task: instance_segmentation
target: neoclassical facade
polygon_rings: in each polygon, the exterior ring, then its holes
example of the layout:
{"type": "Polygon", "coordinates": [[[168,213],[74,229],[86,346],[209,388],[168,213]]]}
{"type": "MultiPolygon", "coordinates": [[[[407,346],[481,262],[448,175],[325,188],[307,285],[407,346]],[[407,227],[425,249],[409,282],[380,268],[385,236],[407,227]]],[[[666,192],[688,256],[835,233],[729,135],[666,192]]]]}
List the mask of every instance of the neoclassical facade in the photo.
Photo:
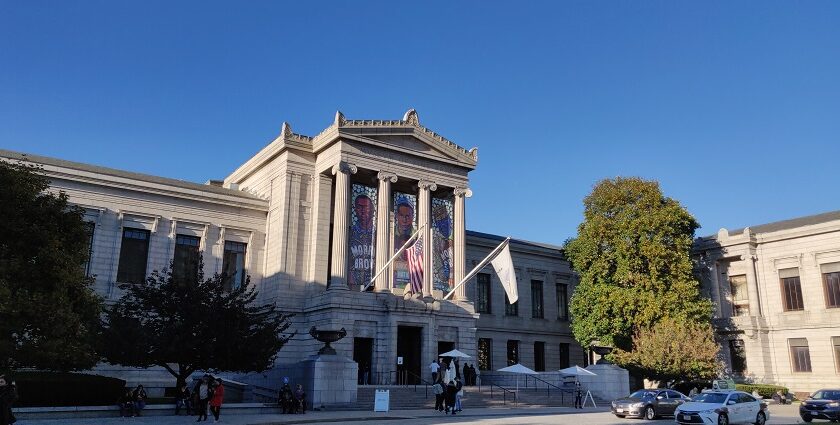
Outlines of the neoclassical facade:
{"type": "Polygon", "coordinates": [[[701,264],[702,288],[715,304],[715,326],[727,365],[732,372],[748,380],[785,385],[796,392],[811,392],[820,388],[840,386],[840,211],[733,230],[722,229],[715,235],[696,239],[693,251],[697,264],[701,264]]]}
{"type": "MultiPolygon", "coordinates": [[[[172,265],[175,273],[194,273],[201,254],[205,273],[227,273],[230,286],[244,284],[246,275],[259,292],[260,302],[275,302],[286,312],[295,313],[293,327],[299,334],[279,353],[278,365],[294,364],[315,353],[321,345],[306,334],[310,327],[347,330],[348,336],[333,346],[371,372],[370,379],[388,380],[399,370],[404,376],[425,375],[427,364],[443,349],[456,348],[482,360],[483,367],[499,369],[513,359],[531,367],[551,368],[583,362],[583,350],[573,342],[568,326],[567,304],[576,280],[559,247],[512,239],[511,250],[518,276],[520,301],[510,307],[491,267],[443,301],[450,289],[503,238],[465,230],[466,197],[471,196],[468,174],[478,165],[477,149],[467,150],[421,125],[415,110],[409,110],[401,120],[349,120],[339,112],[331,125],[314,137],[297,134],[284,122],[279,136],[225,178],[200,184],[1,150],[0,159],[25,159],[42,165],[55,190],[66,192],[72,202],[85,208],[92,230],[89,272],[95,279],[95,290],[111,303],[122,295],[118,283],[141,284],[146,275],[172,265]],[[374,276],[415,231],[422,242],[411,246],[370,283],[374,276]]],[[[144,381],[143,375],[132,375],[134,380],[144,381]]]]}

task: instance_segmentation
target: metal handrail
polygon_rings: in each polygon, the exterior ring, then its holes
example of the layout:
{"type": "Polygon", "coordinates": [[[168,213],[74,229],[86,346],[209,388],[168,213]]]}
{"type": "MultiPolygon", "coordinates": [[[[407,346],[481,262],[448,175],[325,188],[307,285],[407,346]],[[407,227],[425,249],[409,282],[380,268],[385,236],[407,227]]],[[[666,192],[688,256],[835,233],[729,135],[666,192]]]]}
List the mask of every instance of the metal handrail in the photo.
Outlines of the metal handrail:
{"type": "Polygon", "coordinates": [[[550,390],[552,387],[560,391],[561,399],[561,404],[564,403],[564,395],[567,391],[570,392],[570,390],[560,387],[534,375],[525,375],[526,377],[525,384],[527,389],[528,383],[528,378],[531,378],[535,380],[534,386],[535,390],[540,388],[537,388],[536,380],[546,384],[547,395],[550,396],[550,390]]]}
{"type": "MultiPolygon", "coordinates": [[[[489,383],[483,384],[490,387],[491,398],[493,398],[493,391],[494,387],[498,388],[502,390],[503,398],[503,404],[506,404],[507,400],[506,401],[507,393],[512,393],[513,401],[514,405],[518,404],[517,403],[517,393],[514,391],[501,386],[494,383],[489,383]]],[[[478,382],[479,392],[481,392],[482,381],[480,379],[478,382]]]]}
{"type": "Polygon", "coordinates": [[[396,381],[396,379],[390,379],[392,374],[396,377],[398,371],[394,370],[389,371],[384,371],[372,372],[372,375],[376,377],[373,382],[375,382],[375,385],[393,385],[396,381]],[[387,382],[382,382],[386,380],[387,378],[387,382]]]}
{"type": "MultiPolygon", "coordinates": [[[[410,371],[405,371],[408,375],[417,378],[421,383],[425,385],[425,397],[428,398],[428,391],[429,385],[433,385],[435,384],[428,381],[427,381],[420,376],[410,371]]],[[[415,393],[417,390],[417,385],[418,385],[415,381],[414,387],[415,393]]]]}

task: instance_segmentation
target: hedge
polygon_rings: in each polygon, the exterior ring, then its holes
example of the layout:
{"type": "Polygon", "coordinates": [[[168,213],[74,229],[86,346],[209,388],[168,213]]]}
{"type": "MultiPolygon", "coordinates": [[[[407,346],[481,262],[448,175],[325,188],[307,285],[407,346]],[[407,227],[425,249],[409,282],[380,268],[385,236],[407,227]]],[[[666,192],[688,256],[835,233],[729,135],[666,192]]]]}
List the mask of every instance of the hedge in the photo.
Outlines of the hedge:
{"type": "Polygon", "coordinates": [[[119,397],[124,394],[126,382],[120,379],[96,375],[56,372],[17,372],[12,378],[16,381],[19,397],[15,405],[19,407],[70,406],[91,406],[116,404],[119,397]]]}
{"type": "Polygon", "coordinates": [[[783,394],[787,394],[789,390],[786,387],[773,385],[761,384],[736,384],[736,389],[740,391],[746,392],[751,394],[755,389],[762,398],[770,398],[779,390],[781,390],[783,394]]]}

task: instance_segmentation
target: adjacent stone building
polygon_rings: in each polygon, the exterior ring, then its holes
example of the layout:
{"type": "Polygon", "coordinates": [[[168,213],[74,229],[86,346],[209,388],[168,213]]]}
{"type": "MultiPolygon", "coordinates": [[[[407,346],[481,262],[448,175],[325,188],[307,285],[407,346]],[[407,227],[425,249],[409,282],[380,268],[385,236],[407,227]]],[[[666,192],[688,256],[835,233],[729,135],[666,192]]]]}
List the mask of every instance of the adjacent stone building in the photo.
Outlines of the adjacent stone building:
{"type": "MultiPolygon", "coordinates": [[[[95,278],[95,290],[111,303],[122,295],[118,283],[140,284],[151,272],[173,265],[174,273],[195,273],[199,254],[203,257],[205,274],[227,272],[231,286],[244,284],[246,275],[259,291],[261,302],[276,302],[283,311],[295,313],[293,328],[299,333],[280,353],[278,366],[296,363],[317,352],[321,345],[306,335],[310,327],[347,330],[348,336],[334,345],[338,352],[356,361],[372,383],[393,381],[398,374],[410,382],[428,373],[425,366],[441,352],[456,348],[474,357],[483,368],[497,369],[517,361],[538,370],[552,370],[584,362],[583,350],[573,342],[568,324],[568,302],[576,280],[559,247],[513,239],[510,246],[518,279],[520,301],[508,306],[497,277],[489,267],[445,301],[443,295],[504,238],[465,230],[466,198],[471,196],[468,175],[478,164],[477,149],[467,150],[421,125],[412,109],[400,120],[348,120],[339,112],[330,126],[314,137],[297,134],[285,122],[278,137],[225,178],[201,184],[2,150],[0,158],[41,163],[55,190],[68,193],[70,201],[85,208],[91,227],[91,256],[86,270],[95,278]],[[413,232],[419,232],[423,247],[412,246],[368,287],[367,283],[413,232]],[[424,271],[421,278],[411,277],[418,267],[424,271]]],[[[98,369],[145,383],[158,378],[160,387],[167,386],[167,374],[151,375],[102,365],[98,369]]]]}
{"type": "Polygon", "coordinates": [[[736,375],[751,381],[782,384],[797,392],[811,392],[821,387],[840,387],[840,211],[822,214],[734,230],[721,229],[716,235],[697,239],[692,252],[701,268],[703,292],[715,303],[715,326],[728,367],[736,375]]]}

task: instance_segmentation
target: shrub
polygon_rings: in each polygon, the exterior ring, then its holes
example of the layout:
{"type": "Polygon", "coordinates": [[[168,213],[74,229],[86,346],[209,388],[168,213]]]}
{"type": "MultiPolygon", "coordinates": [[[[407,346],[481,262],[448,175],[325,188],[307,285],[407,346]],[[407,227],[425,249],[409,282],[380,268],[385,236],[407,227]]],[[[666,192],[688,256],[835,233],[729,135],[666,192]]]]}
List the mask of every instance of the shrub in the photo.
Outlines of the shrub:
{"type": "Polygon", "coordinates": [[[740,391],[746,392],[751,394],[755,389],[762,398],[771,398],[778,390],[782,390],[783,394],[787,394],[789,390],[785,387],[781,386],[761,384],[736,384],[736,389],[740,391]]]}
{"type": "Polygon", "coordinates": [[[124,380],[96,375],[56,372],[19,372],[13,377],[16,381],[19,395],[19,400],[15,404],[20,407],[55,406],[90,406],[115,404],[120,396],[124,393],[126,384],[124,380]]]}

